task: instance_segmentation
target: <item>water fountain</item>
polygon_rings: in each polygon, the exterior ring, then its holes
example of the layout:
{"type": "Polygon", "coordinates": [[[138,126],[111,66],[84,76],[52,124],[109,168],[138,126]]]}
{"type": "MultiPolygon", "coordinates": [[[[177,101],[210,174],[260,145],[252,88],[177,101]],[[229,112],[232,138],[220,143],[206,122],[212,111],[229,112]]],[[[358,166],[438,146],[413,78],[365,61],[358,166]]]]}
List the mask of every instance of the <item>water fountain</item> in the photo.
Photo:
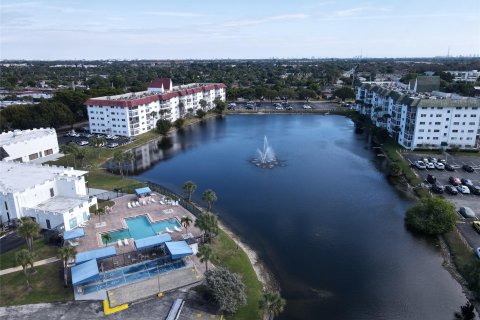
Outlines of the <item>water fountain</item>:
{"type": "Polygon", "coordinates": [[[259,167],[264,168],[272,168],[278,165],[280,163],[279,162],[276,158],[273,148],[269,146],[268,141],[266,136],[264,136],[264,141],[263,148],[262,150],[258,149],[257,150],[258,157],[251,160],[252,163],[259,167]]]}

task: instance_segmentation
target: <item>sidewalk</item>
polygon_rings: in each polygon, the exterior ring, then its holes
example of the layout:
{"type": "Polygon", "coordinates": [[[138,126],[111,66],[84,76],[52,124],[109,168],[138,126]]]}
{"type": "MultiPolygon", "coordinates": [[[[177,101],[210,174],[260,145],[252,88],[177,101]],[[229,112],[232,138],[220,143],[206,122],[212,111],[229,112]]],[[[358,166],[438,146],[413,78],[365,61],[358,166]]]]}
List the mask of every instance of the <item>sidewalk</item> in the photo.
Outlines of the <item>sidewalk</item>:
{"type": "MultiPolygon", "coordinates": [[[[39,266],[55,262],[61,260],[55,257],[51,257],[43,260],[37,261],[34,262],[34,266],[39,266]]],[[[22,266],[17,266],[19,267],[7,268],[9,269],[0,270],[0,276],[11,273],[21,271],[23,270],[22,266]]]]}

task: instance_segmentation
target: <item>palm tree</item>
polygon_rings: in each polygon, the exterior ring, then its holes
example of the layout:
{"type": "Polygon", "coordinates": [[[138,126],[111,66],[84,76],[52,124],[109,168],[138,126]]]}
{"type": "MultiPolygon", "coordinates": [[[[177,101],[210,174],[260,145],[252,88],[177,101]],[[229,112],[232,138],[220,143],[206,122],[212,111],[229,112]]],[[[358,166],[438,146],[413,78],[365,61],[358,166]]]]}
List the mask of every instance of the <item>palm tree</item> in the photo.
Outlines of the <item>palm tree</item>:
{"type": "Polygon", "coordinates": [[[185,191],[188,196],[188,201],[191,202],[191,198],[192,194],[196,191],[197,187],[196,184],[192,181],[186,181],[183,186],[183,190],[185,191]]]}
{"type": "Polygon", "coordinates": [[[202,196],[202,200],[204,200],[207,204],[207,211],[210,212],[211,210],[212,202],[216,201],[217,199],[216,193],[212,190],[210,189],[206,189],[208,190],[205,190],[202,196]]]}
{"type": "Polygon", "coordinates": [[[100,221],[100,216],[104,214],[105,213],[105,209],[101,207],[95,210],[96,215],[98,215],[100,221]]]}
{"type": "Polygon", "coordinates": [[[206,271],[208,271],[208,261],[210,261],[213,257],[213,250],[211,245],[207,244],[202,244],[204,245],[201,245],[198,251],[197,255],[202,263],[205,262],[206,271]]]}
{"type": "Polygon", "coordinates": [[[74,156],[80,160],[81,162],[80,166],[82,169],[84,165],[84,161],[86,156],[86,149],[81,148],[80,150],[79,148],[74,156]]]}
{"type": "Polygon", "coordinates": [[[27,270],[27,265],[31,265],[33,269],[33,253],[25,249],[21,249],[23,250],[18,251],[15,255],[17,263],[18,263],[22,266],[26,281],[27,290],[31,289],[29,282],[27,270]]]}
{"type": "Polygon", "coordinates": [[[79,150],[78,146],[75,144],[71,143],[69,146],[69,153],[72,154],[73,159],[74,163],[74,165],[72,166],[76,167],[76,163],[77,157],[79,150]]]}
{"type": "Polygon", "coordinates": [[[89,145],[93,147],[97,147],[99,143],[99,139],[97,137],[93,136],[91,137],[90,137],[88,141],[89,141],[89,145]]]}
{"type": "Polygon", "coordinates": [[[154,124],[156,123],[155,119],[156,119],[158,113],[156,111],[152,111],[150,114],[150,115],[153,119],[154,124]]]}
{"type": "Polygon", "coordinates": [[[133,172],[133,163],[135,159],[135,156],[133,152],[129,152],[124,154],[124,160],[129,166],[127,168],[127,174],[128,176],[128,171],[131,166],[132,169],[132,174],[133,172]]]}
{"type": "Polygon", "coordinates": [[[199,103],[202,109],[202,110],[207,111],[205,110],[207,105],[207,101],[203,99],[202,99],[198,101],[200,102],[199,103]]]}
{"type": "Polygon", "coordinates": [[[20,221],[21,221],[21,223],[18,229],[18,234],[23,237],[25,238],[27,245],[28,249],[32,252],[33,252],[33,240],[34,238],[39,236],[41,228],[40,225],[35,222],[29,218],[27,217],[23,217],[20,221]]]}
{"type": "Polygon", "coordinates": [[[58,258],[62,260],[63,261],[64,271],[64,287],[68,287],[68,261],[74,257],[75,257],[76,253],[76,249],[67,245],[59,249],[57,253],[58,258]]]}
{"type": "Polygon", "coordinates": [[[185,106],[184,102],[180,101],[178,106],[180,113],[180,117],[184,117],[183,116],[185,112],[185,106]]]}
{"type": "Polygon", "coordinates": [[[109,241],[113,240],[112,239],[111,235],[107,233],[108,234],[104,234],[103,233],[102,238],[105,242],[105,246],[107,246],[109,241]]]}
{"type": "Polygon", "coordinates": [[[68,156],[71,152],[71,150],[70,145],[64,144],[65,145],[61,145],[59,149],[60,149],[60,152],[64,154],[66,158],[67,166],[69,166],[69,160],[68,162],[69,157],[68,156]]]}
{"type": "Polygon", "coordinates": [[[211,242],[213,234],[218,232],[218,221],[217,217],[213,214],[209,212],[205,212],[207,213],[202,213],[195,221],[195,226],[197,227],[204,232],[204,238],[206,237],[207,238],[209,242],[211,242]]]}
{"type": "Polygon", "coordinates": [[[113,160],[117,165],[119,169],[120,173],[122,177],[122,179],[124,178],[123,175],[123,168],[124,154],[120,151],[116,151],[113,155],[113,160]]]}
{"type": "Polygon", "coordinates": [[[263,294],[261,301],[260,299],[259,307],[268,315],[268,319],[270,320],[281,313],[285,306],[285,300],[283,299],[278,291],[268,291],[263,294]]]}
{"type": "Polygon", "coordinates": [[[184,226],[186,230],[185,233],[189,232],[188,231],[188,228],[191,224],[192,220],[191,218],[187,216],[183,216],[180,221],[183,226],[184,226]]]}

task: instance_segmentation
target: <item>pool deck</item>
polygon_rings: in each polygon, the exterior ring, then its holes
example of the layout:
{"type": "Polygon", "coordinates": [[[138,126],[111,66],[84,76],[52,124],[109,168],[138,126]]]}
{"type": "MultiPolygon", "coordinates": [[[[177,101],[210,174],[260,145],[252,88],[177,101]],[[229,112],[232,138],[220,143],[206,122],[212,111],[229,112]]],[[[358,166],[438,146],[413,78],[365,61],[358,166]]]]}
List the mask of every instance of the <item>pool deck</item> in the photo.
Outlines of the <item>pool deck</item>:
{"type": "MultiPolygon", "coordinates": [[[[174,206],[160,203],[162,196],[156,193],[151,196],[156,202],[133,208],[128,208],[127,203],[138,199],[135,195],[128,195],[114,199],[115,204],[111,208],[111,213],[103,215],[99,217],[92,215],[88,223],[84,228],[85,236],[75,240],[79,243],[76,247],[77,252],[82,252],[105,247],[101,242],[100,234],[125,228],[126,225],[123,219],[147,214],[152,222],[156,222],[167,219],[176,218],[179,222],[182,216],[189,216],[192,222],[187,231],[195,237],[199,236],[203,233],[194,226],[195,216],[181,206],[174,206]]],[[[117,242],[113,242],[108,246],[115,246],[117,255],[135,250],[133,238],[130,238],[129,245],[118,246],[117,242]]],[[[170,234],[173,241],[182,240],[186,230],[182,226],[182,232],[175,231],[170,234]]]]}

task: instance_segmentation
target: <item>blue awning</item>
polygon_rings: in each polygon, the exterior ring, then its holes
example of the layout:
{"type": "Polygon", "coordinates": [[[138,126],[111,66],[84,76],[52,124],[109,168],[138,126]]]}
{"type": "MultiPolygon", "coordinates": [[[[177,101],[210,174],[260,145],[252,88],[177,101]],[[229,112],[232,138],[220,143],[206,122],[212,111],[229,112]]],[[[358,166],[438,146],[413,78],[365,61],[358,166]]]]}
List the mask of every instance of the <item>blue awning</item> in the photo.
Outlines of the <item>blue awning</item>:
{"type": "Polygon", "coordinates": [[[148,187],[142,187],[144,188],[135,189],[135,191],[136,195],[142,197],[142,196],[146,196],[150,195],[151,191],[152,192],[150,188],[148,187]]]}
{"type": "Polygon", "coordinates": [[[94,259],[81,264],[75,266],[71,268],[72,280],[72,285],[76,285],[89,282],[94,281],[99,279],[99,272],[96,259],[94,259]]]}
{"type": "Polygon", "coordinates": [[[116,255],[116,251],[114,246],[109,246],[104,248],[83,252],[79,252],[81,253],[76,254],[75,260],[76,264],[79,264],[85,262],[89,260],[106,258],[111,257],[116,255]]]}
{"type": "Polygon", "coordinates": [[[172,257],[172,259],[176,259],[194,254],[192,250],[189,246],[186,241],[173,241],[171,242],[165,242],[166,246],[172,257]]]}
{"type": "Polygon", "coordinates": [[[65,231],[63,235],[64,240],[71,240],[85,236],[84,229],[82,228],[77,228],[69,231],[65,231]]]}
{"type": "Polygon", "coordinates": [[[169,234],[159,234],[161,235],[157,235],[141,239],[135,240],[135,245],[137,249],[143,249],[150,248],[156,246],[158,246],[168,241],[172,240],[169,234]]]}

